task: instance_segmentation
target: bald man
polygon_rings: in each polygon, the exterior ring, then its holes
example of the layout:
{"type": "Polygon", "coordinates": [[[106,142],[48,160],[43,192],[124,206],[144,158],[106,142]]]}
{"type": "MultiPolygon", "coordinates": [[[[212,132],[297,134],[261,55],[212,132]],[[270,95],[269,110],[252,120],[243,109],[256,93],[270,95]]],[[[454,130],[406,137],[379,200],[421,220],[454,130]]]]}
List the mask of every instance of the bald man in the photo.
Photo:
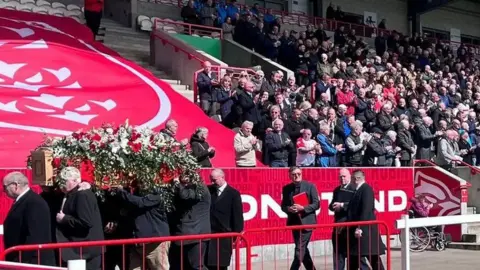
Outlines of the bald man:
{"type": "MultiPolygon", "coordinates": [[[[15,201],[14,202],[4,221],[4,248],[7,249],[15,246],[22,245],[41,244],[52,243],[50,212],[49,207],[45,200],[29,188],[29,181],[27,177],[19,172],[13,172],[6,175],[3,179],[3,189],[7,196],[15,201]]],[[[55,260],[53,250],[43,250],[39,255],[37,251],[21,252],[21,260],[19,252],[13,252],[6,255],[6,261],[55,266],[55,260]]]]}
{"type": "MultiPolygon", "coordinates": [[[[212,198],[210,216],[212,233],[242,232],[244,228],[243,209],[240,191],[227,184],[223,170],[219,169],[214,169],[210,175],[211,185],[208,187],[212,198]]],[[[224,238],[222,239],[211,239],[208,245],[206,257],[206,264],[208,269],[226,270],[230,264],[232,253],[232,238],[224,238]]]]}

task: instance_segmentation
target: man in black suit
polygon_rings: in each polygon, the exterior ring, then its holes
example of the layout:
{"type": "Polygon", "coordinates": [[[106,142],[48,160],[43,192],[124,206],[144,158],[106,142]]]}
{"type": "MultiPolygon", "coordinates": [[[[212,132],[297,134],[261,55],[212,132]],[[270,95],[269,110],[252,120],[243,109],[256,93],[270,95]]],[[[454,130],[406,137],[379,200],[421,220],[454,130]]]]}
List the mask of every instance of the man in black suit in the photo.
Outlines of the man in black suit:
{"type": "MultiPolygon", "coordinates": [[[[303,225],[309,225],[317,223],[315,211],[319,209],[319,203],[318,192],[314,184],[308,182],[302,179],[302,170],[298,167],[290,167],[289,172],[292,183],[285,185],[282,190],[282,201],[281,205],[282,211],[288,215],[286,226],[303,225]],[[303,192],[308,197],[308,204],[302,205],[294,203],[294,196],[298,195],[301,196],[303,192]]],[[[300,230],[293,230],[293,236],[295,244],[295,257],[291,265],[290,270],[298,270],[302,263],[307,270],[311,270],[316,269],[308,249],[308,246],[312,233],[311,229],[300,230]]]]}
{"type": "MultiPolygon", "coordinates": [[[[349,260],[349,269],[356,269],[360,268],[362,270],[370,269],[377,270],[383,270],[384,267],[380,256],[385,254],[385,247],[382,241],[377,225],[368,225],[364,226],[358,226],[349,228],[349,232],[351,235],[351,239],[360,239],[358,240],[351,241],[352,244],[350,250],[351,257],[349,260]],[[362,263],[358,265],[362,258],[370,264],[370,268],[362,263]]],[[[348,222],[371,221],[376,220],[374,205],[374,193],[372,188],[365,181],[365,176],[364,171],[358,170],[353,173],[351,184],[356,190],[356,192],[349,204],[348,211],[348,222]]]]}
{"type": "MultiPolygon", "coordinates": [[[[340,184],[333,192],[333,197],[331,202],[329,205],[329,210],[334,212],[334,223],[340,223],[347,222],[347,211],[349,203],[356,191],[351,183],[351,175],[348,169],[342,168],[339,173],[340,180],[340,184]]],[[[350,243],[353,241],[347,241],[348,230],[343,227],[335,227],[332,232],[333,258],[333,265],[335,270],[345,270],[345,261],[347,259],[347,242],[350,243]]]]}
{"type": "MultiPolygon", "coordinates": [[[[6,175],[3,179],[3,189],[7,196],[15,200],[4,221],[4,248],[7,249],[19,245],[46,244],[52,242],[50,215],[50,211],[47,202],[29,188],[29,181],[27,177],[19,172],[13,172],[6,175]]],[[[9,253],[6,257],[7,261],[55,266],[55,258],[53,250],[44,250],[39,253],[35,251],[21,252],[21,261],[18,252],[9,253]]]]}
{"type": "MultiPolygon", "coordinates": [[[[57,226],[56,234],[58,243],[67,242],[94,241],[104,240],[104,235],[100,211],[95,194],[89,189],[81,189],[79,185],[81,182],[81,175],[79,170],[74,167],[65,167],[60,173],[60,177],[64,182],[62,185],[62,189],[65,195],[62,206],[56,216],[57,226]]],[[[76,248],[67,248],[61,249],[61,257],[64,264],[69,260],[82,259],[86,260],[86,270],[96,270],[101,268],[102,258],[102,251],[101,247],[87,247],[82,249],[76,248]]]]}
{"type": "MultiPolygon", "coordinates": [[[[133,235],[137,238],[145,238],[170,236],[170,233],[166,210],[165,206],[163,202],[164,198],[157,193],[153,193],[142,196],[136,192],[132,194],[120,186],[116,188],[118,196],[131,207],[129,215],[134,221],[133,235]]],[[[154,270],[166,270],[170,268],[168,260],[168,252],[170,245],[170,241],[165,241],[160,243],[150,243],[133,247],[130,251],[130,269],[140,269],[145,261],[148,268],[154,270]]],[[[136,190],[143,190],[141,187],[136,190]]]]}
{"type": "MultiPolygon", "coordinates": [[[[244,227],[243,210],[240,192],[226,183],[224,172],[220,169],[214,169],[210,175],[210,179],[213,184],[208,187],[212,198],[210,217],[212,233],[217,233],[242,232],[244,227]]],[[[222,238],[220,239],[211,239],[208,246],[206,262],[208,269],[217,270],[226,270],[230,264],[232,253],[232,238],[222,238]]]]}
{"type": "MultiPolygon", "coordinates": [[[[184,178],[174,179],[176,192],[174,202],[176,208],[172,214],[171,235],[176,236],[207,234],[211,234],[210,217],[210,209],[211,197],[206,184],[200,183],[193,185],[186,182],[184,178]]],[[[186,240],[184,241],[176,241],[172,243],[169,256],[170,264],[172,270],[189,269],[196,270],[207,269],[204,265],[204,257],[208,240],[186,240]]]]}

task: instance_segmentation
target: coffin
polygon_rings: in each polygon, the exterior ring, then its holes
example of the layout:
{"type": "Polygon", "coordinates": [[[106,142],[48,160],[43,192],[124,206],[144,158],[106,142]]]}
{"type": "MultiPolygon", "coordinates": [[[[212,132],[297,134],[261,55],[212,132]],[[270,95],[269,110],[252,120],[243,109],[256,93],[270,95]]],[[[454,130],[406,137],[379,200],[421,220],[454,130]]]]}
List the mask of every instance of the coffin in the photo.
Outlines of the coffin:
{"type": "Polygon", "coordinates": [[[46,148],[40,148],[31,152],[32,176],[32,185],[49,186],[53,186],[54,180],[54,169],[52,164],[53,158],[53,153],[50,149],[46,148]]]}

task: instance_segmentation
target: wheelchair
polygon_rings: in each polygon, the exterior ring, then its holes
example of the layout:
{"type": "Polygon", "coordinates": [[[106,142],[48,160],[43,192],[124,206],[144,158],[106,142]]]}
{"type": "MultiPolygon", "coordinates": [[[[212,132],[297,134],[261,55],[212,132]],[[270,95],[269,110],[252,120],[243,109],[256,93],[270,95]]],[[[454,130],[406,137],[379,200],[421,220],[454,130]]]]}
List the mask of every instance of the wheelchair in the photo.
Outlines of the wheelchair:
{"type": "MultiPolygon", "coordinates": [[[[435,227],[420,227],[416,228],[410,228],[410,245],[409,249],[413,252],[422,252],[429,247],[433,247],[438,251],[442,251],[446,249],[447,240],[445,234],[442,232],[438,232],[435,227]]],[[[408,213],[410,218],[416,218],[414,210],[409,210],[408,213]]]]}

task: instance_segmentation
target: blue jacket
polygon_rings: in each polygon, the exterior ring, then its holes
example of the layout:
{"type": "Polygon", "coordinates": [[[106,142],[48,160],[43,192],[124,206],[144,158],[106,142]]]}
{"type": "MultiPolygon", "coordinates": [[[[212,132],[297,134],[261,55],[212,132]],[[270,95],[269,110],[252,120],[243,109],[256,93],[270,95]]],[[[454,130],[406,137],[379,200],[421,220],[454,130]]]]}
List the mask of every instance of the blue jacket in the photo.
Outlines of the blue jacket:
{"type": "Polygon", "coordinates": [[[238,7],[237,7],[233,5],[228,5],[227,8],[227,16],[231,18],[233,22],[235,20],[237,12],[238,14],[239,12],[239,11],[238,7]]]}
{"type": "Polygon", "coordinates": [[[317,156],[317,162],[318,166],[323,167],[335,167],[336,165],[336,158],[337,150],[334,146],[331,140],[324,135],[323,134],[319,134],[318,136],[317,134],[317,141],[318,141],[320,145],[322,150],[322,154],[317,156]]]}

